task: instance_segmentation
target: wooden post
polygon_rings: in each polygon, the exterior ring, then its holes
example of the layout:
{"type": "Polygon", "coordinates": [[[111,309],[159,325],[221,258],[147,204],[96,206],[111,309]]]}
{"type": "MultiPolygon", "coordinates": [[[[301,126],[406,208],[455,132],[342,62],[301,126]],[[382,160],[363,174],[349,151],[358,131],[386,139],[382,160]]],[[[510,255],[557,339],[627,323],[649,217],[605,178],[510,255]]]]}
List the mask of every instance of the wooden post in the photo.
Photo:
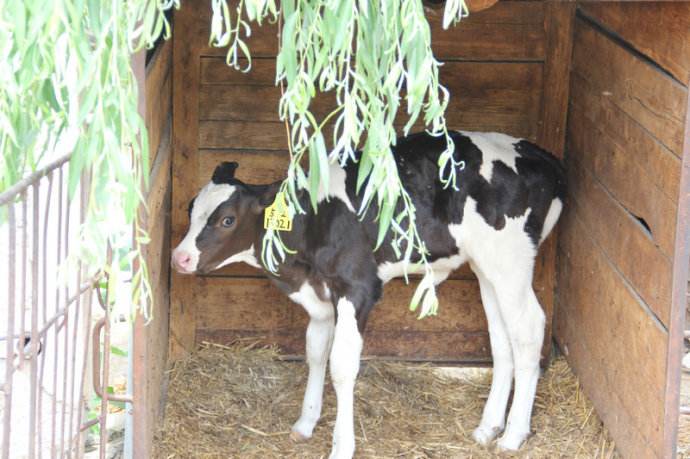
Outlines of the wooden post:
{"type": "MultiPolygon", "coordinates": [[[[564,154],[566,123],[568,107],[570,64],[572,49],[573,25],[575,4],[567,2],[547,2],[545,6],[545,20],[544,24],[547,40],[547,45],[544,66],[544,87],[542,99],[542,110],[537,139],[539,145],[562,159],[564,154]]],[[[537,293],[546,314],[546,328],[544,345],[542,351],[542,363],[547,365],[552,343],[552,325],[555,297],[557,230],[541,246],[541,256],[538,261],[537,282],[541,287],[537,293]]]]}
{"type": "MultiPolygon", "coordinates": [[[[667,356],[664,419],[664,457],[676,457],[679,420],[681,373],[681,360],[684,349],[683,339],[685,326],[686,301],[688,278],[688,267],[690,255],[690,89],[688,90],[685,119],[684,142],[681,171],[681,179],[678,200],[675,242],[673,263],[671,311],[669,323],[668,351],[667,356]]],[[[690,88],[689,80],[686,87],[690,88]]]]}
{"type": "MultiPolygon", "coordinates": [[[[194,184],[196,179],[198,164],[198,131],[199,127],[198,104],[200,66],[199,51],[197,47],[198,40],[189,39],[198,35],[196,19],[197,14],[189,7],[175,13],[175,32],[173,36],[173,131],[172,218],[171,243],[174,248],[186,231],[186,209],[196,190],[194,184]]],[[[172,272],[171,277],[170,341],[169,356],[170,361],[177,360],[193,348],[195,340],[196,320],[192,295],[195,279],[191,276],[183,276],[172,272]]]]}

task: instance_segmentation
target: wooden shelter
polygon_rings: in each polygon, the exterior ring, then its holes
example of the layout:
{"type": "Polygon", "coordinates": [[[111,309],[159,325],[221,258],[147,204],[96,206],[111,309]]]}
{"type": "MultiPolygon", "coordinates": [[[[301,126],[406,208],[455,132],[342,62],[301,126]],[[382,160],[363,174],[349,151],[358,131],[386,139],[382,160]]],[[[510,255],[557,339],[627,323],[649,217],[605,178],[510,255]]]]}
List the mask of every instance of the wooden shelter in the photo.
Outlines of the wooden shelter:
{"type": "MultiPolygon", "coordinates": [[[[690,217],[690,122],[687,114],[690,77],[690,3],[517,1],[504,0],[477,12],[447,32],[440,27],[442,9],[428,8],[435,55],[442,61],[441,80],[453,96],[446,115],[450,129],[499,131],[532,140],[566,160],[570,196],[557,233],[544,243],[536,272],[535,289],[549,317],[545,356],[554,336],[625,457],[672,457],[675,448],[688,262],[688,221],[690,217]]],[[[208,46],[210,7],[185,3],[175,16],[173,40],[159,46],[147,65],[139,55],[135,63],[142,87],[141,107],[146,116],[153,156],[147,220],[153,242],[146,248],[157,307],[153,324],[135,324],[135,457],[148,457],[156,418],[161,415],[165,366],[203,341],[225,342],[252,336],[280,345],[287,354],[302,355],[307,315],[282,295],[260,272],[245,265],[231,266],[205,276],[180,276],[169,271],[169,250],[187,231],[187,204],[221,160],[238,160],[240,179],[260,184],[283,177],[287,160],[285,127],[276,115],[280,90],[275,86],[276,26],[255,27],[248,42],[253,58],[252,72],[244,74],[226,67],[224,50],[208,46]]],[[[392,280],[371,317],[365,337],[365,356],[466,363],[489,363],[490,346],[477,283],[469,269],[462,269],[441,286],[439,316],[419,321],[406,307],[415,286],[392,280]]],[[[335,100],[326,94],[315,101],[315,111],[322,114],[334,107],[335,100]]]]}

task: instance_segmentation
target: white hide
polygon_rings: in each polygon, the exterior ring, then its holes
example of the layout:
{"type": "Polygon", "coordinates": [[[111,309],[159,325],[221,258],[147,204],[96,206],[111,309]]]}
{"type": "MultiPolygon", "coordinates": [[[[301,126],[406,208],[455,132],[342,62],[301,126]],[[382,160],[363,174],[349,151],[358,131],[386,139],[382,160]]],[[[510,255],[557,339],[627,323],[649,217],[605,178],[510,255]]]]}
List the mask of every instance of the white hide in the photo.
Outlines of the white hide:
{"type": "Polygon", "coordinates": [[[292,432],[297,439],[303,439],[310,438],[321,413],[323,392],[327,363],[333,339],[334,327],[334,308],[330,301],[322,301],[316,294],[313,288],[306,281],[298,291],[289,295],[290,299],[304,307],[310,317],[306,335],[306,358],[309,368],[308,380],[304,396],[301,415],[298,421],[292,426],[292,432]]]}
{"type": "Polygon", "coordinates": [[[517,170],[515,161],[519,154],[515,150],[514,145],[519,139],[500,133],[467,132],[461,131],[462,134],[470,138],[473,144],[477,146],[482,154],[482,163],[478,172],[489,182],[491,181],[493,169],[493,163],[498,160],[504,163],[517,173],[517,170]]]}
{"type": "Polygon", "coordinates": [[[173,254],[178,251],[183,251],[189,254],[191,258],[189,272],[193,272],[197,270],[200,252],[196,245],[196,240],[206,225],[208,218],[219,205],[230,198],[235,190],[234,186],[227,184],[217,184],[210,182],[201,190],[194,201],[191,214],[189,230],[178,246],[174,249],[173,254]]]}
{"type": "Polygon", "coordinates": [[[353,406],[354,402],[354,387],[357,374],[359,370],[362,345],[362,338],[357,327],[354,304],[345,298],[341,298],[338,303],[337,308],[338,316],[330,359],[331,376],[337,399],[337,411],[333,437],[333,444],[329,459],[348,459],[353,456],[355,448],[353,406]]]}
{"type": "Polygon", "coordinates": [[[329,174],[329,187],[327,192],[320,186],[317,196],[317,202],[320,203],[333,197],[340,199],[347,207],[351,212],[355,213],[355,210],[350,200],[346,190],[346,172],[339,164],[335,163],[330,165],[329,174]]]}
{"type": "Polygon", "coordinates": [[[491,300],[485,305],[493,351],[494,343],[498,344],[499,371],[487,404],[482,422],[474,434],[476,440],[486,443],[502,430],[503,418],[500,412],[504,407],[505,393],[510,390],[504,374],[510,366],[506,363],[505,336],[509,339],[512,352],[512,363],[515,386],[514,398],[505,431],[498,444],[501,449],[514,450],[518,448],[530,432],[530,418],[539,372],[539,360],[544,331],[544,314],[534,294],[531,284],[536,250],[523,228],[531,210],[516,218],[507,218],[504,228],[497,230],[487,224],[476,210],[476,201],[469,197],[465,205],[463,222],[459,225],[450,225],[449,229],[460,249],[466,251],[472,264],[483,279],[481,296],[492,295],[487,291],[488,285],[492,286],[498,306],[499,316],[491,311],[491,300]]]}
{"type": "MultiPolygon", "coordinates": [[[[430,264],[434,272],[434,283],[438,284],[446,279],[450,273],[467,261],[466,257],[462,255],[454,255],[450,257],[438,259],[430,264]]],[[[384,284],[395,278],[404,277],[405,273],[405,263],[401,261],[399,262],[385,262],[379,265],[377,271],[378,276],[384,284]]],[[[423,265],[415,264],[411,263],[407,265],[407,275],[420,274],[424,272],[423,265]]]]}
{"type": "Polygon", "coordinates": [[[543,242],[550,233],[555,225],[559,217],[563,207],[562,201],[558,198],[554,198],[550,206],[545,219],[540,239],[540,243],[543,242]]]}
{"type": "Polygon", "coordinates": [[[243,262],[247,264],[256,268],[261,268],[255,252],[254,245],[252,244],[249,249],[243,251],[233,255],[222,262],[214,269],[218,269],[229,264],[234,263],[243,262]]]}

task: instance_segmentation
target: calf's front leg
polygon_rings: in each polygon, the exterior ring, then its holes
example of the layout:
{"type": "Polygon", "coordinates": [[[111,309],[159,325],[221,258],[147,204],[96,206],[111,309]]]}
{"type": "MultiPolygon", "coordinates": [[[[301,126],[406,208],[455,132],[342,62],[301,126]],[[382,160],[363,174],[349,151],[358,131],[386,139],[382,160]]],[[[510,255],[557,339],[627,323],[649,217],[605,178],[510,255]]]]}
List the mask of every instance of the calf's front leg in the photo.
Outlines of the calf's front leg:
{"type": "Polygon", "coordinates": [[[333,436],[332,450],[329,459],[348,459],[353,456],[355,448],[354,425],[353,412],[355,380],[359,369],[362,346],[362,338],[357,325],[356,309],[352,302],[346,298],[341,298],[337,305],[337,320],[330,358],[331,375],[337,399],[337,413],[333,436]]]}
{"type": "Polygon", "coordinates": [[[306,337],[306,358],[309,368],[308,380],[304,396],[301,415],[298,421],[292,427],[291,437],[295,440],[304,440],[311,437],[313,430],[321,415],[323,390],[328,357],[333,339],[334,323],[333,311],[331,306],[329,314],[325,314],[321,317],[312,317],[307,328],[306,337]]]}

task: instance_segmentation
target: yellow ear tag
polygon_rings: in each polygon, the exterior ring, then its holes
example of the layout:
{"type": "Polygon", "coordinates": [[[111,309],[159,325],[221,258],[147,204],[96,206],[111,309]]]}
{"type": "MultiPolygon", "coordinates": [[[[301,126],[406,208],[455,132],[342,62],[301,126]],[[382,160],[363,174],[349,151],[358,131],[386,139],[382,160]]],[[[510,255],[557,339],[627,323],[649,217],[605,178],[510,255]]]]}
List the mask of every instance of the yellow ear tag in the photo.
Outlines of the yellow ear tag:
{"type": "Polygon", "coordinates": [[[281,231],[292,231],[292,219],[290,216],[283,194],[279,193],[273,203],[264,210],[264,229],[271,229],[281,231]]]}

